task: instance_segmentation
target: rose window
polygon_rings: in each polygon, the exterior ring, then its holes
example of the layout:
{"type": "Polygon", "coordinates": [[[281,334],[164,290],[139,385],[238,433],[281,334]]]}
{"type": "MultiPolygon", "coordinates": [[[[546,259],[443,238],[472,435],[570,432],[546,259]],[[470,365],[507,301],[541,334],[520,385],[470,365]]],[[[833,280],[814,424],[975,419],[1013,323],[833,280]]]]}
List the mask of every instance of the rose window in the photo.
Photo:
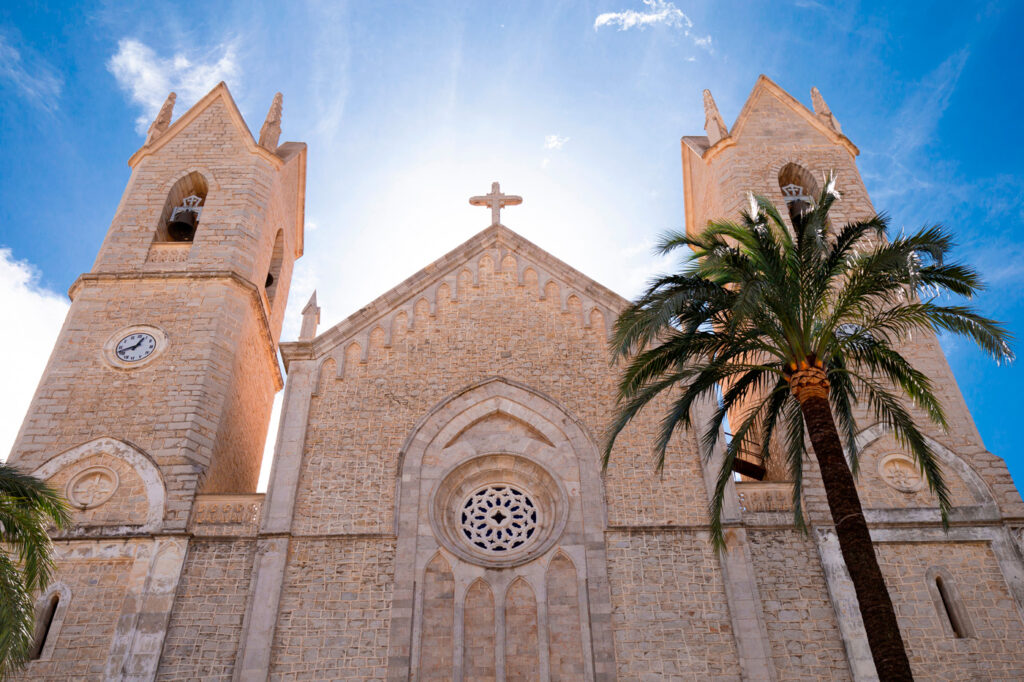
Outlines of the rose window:
{"type": "Polygon", "coordinates": [[[462,505],[461,516],[461,530],[466,539],[474,546],[489,552],[501,553],[519,548],[529,541],[537,531],[538,515],[536,506],[529,496],[520,488],[509,485],[490,485],[472,494],[462,505]]]}

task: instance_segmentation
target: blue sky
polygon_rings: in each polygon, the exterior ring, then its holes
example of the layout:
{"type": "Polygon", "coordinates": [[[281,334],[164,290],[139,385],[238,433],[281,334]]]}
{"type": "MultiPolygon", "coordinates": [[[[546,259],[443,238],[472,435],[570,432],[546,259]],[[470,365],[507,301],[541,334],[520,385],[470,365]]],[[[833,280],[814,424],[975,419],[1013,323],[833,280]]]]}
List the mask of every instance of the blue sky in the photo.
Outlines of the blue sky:
{"type": "MultiPolygon", "coordinates": [[[[507,209],[502,222],[623,295],[634,296],[649,274],[668,266],[649,254],[657,233],[684,225],[679,137],[703,132],[702,88],[709,87],[730,126],[760,73],[765,73],[807,105],[815,84],[861,153],[858,163],[876,206],[908,229],[939,220],[955,230],[960,256],[981,269],[992,288],[976,304],[1024,335],[1024,143],[1015,130],[1024,99],[1016,74],[1024,60],[1018,32],[1024,21],[1022,3],[716,2],[602,0],[596,2],[238,3],[153,3],[5,4],[0,13],[0,303],[19,324],[0,333],[0,349],[13,365],[0,404],[0,452],[9,448],[64,315],[67,286],[92,264],[128,177],[127,158],[142,144],[144,131],[169,90],[178,91],[178,116],[219,80],[226,80],[252,130],[257,132],[275,91],[284,92],[284,139],[309,143],[306,254],[296,268],[285,338],[295,338],[300,307],[316,287],[325,324],[330,326],[487,225],[489,214],[465,201],[499,179],[505,192],[524,195],[524,205],[507,209]]],[[[1012,428],[1022,416],[1022,366],[999,367],[964,343],[945,341],[948,358],[989,449],[1008,460],[1017,481],[1024,484],[1024,459],[1012,428]]]]}

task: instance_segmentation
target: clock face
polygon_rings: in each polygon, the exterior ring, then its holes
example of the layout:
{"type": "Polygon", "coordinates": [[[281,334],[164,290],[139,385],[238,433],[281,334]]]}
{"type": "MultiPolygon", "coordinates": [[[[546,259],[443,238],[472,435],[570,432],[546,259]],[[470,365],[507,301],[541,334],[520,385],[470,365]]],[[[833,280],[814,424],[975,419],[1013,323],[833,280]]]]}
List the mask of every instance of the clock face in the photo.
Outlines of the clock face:
{"type": "Polygon", "coordinates": [[[136,362],[144,359],[153,353],[156,348],[156,339],[151,334],[139,332],[130,334],[126,336],[118,342],[115,351],[118,358],[123,361],[128,362],[136,362]]]}

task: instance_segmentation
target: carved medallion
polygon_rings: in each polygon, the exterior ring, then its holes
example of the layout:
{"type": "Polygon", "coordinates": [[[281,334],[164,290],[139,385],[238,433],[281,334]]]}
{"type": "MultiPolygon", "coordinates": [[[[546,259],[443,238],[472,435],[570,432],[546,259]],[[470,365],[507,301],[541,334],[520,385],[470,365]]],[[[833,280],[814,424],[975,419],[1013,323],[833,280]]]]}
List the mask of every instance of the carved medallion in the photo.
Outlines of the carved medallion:
{"type": "Polygon", "coordinates": [[[104,503],[112,497],[119,485],[119,478],[113,470],[104,466],[93,466],[82,471],[71,478],[66,487],[66,497],[74,506],[82,510],[96,507],[104,503]]]}
{"type": "Polygon", "coordinates": [[[882,479],[891,487],[903,493],[914,493],[920,490],[924,485],[925,481],[913,460],[909,457],[900,453],[893,453],[880,458],[878,466],[878,472],[882,479]]]}

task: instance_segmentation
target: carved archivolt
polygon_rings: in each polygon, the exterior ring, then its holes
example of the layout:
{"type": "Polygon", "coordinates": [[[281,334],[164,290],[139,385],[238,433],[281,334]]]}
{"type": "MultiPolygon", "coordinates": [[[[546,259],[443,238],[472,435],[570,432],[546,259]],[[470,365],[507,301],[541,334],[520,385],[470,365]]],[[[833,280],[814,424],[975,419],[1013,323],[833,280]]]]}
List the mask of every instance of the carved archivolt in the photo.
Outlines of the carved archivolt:
{"type": "Polygon", "coordinates": [[[72,471],[64,491],[72,505],[81,510],[96,508],[108,502],[122,484],[121,477],[110,466],[91,464],[85,460],[105,457],[122,460],[141,480],[146,496],[144,514],[130,523],[132,530],[139,532],[158,532],[162,527],[166,494],[161,472],[147,455],[125,442],[107,437],[102,437],[73,448],[53,458],[31,473],[42,480],[49,480],[62,471],[72,471]],[[77,465],[81,467],[80,471],[75,470],[77,465]]]}
{"type": "Polygon", "coordinates": [[[595,671],[614,659],[603,535],[606,520],[597,449],[578,421],[550,398],[509,380],[494,378],[460,390],[425,415],[404,444],[398,474],[395,595],[409,605],[392,613],[388,679],[408,679],[410,669],[417,671],[417,679],[519,679],[518,674],[546,679],[595,679],[595,671]]]}

